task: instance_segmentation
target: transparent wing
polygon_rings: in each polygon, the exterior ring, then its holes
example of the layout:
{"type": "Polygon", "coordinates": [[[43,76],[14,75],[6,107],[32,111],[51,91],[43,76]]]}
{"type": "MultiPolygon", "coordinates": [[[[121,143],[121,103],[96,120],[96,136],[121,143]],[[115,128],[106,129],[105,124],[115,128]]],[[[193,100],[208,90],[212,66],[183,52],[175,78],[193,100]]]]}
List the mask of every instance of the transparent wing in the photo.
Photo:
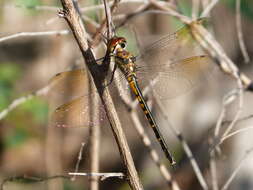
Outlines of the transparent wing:
{"type": "Polygon", "coordinates": [[[85,94],[87,95],[92,92],[90,92],[88,80],[88,74],[86,70],[84,69],[76,69],[78,70],[74,70],[62,72],[57,74],[52,78],[51,78],[49,82],[50,90],[48,95],[48,99],[52,110],[55,109],[60,106],[67,102],[71,101],[84,95],[85,94]]]}
{"type": "MultiPolygon", "coordinates": [[[[146,63],[147,65],[159,62],[161,64],[169,60],[171,61],[175,61],[177,60],[186,58],[194,55],[198,55],[201,51],[200,47],[197,42],[193,39],[191,31],[190,26],[186,25],[174,33],[166,35],[163,36],[159,38],[159,40],[154,41],[150,39],[149,40],[145,39],[143,40],[139,39],[140,54],[141,55],[136,58],[140,59],[146,63]]],[[[196,22],[203,23],[207,20],[205,19],[200,19],[196,22]]]]}
{"type": "Polygon", "coordinates": [[[94,117],[94,114],[92,117],[94,118],[91,118],[91,111],[92,105],[88,102],[90,102],[87,96],[82,96],[80,97],[75,99],[59,107],[52,113],[51,117],[51,121],[54,126],[59,127],[85,127],[98,126],[105,118],[104,110],[102,109],[99,110],[99,114],[94,117]]]}
{"type": "Polygon", "coordinates": [[[162,99],[167,99],[175,97],[187,92],[206,78],[211,69],[212,65],[208,56],[203,55],[201,56],[196,56],[188,58],[178,61],[171,62],[167,62],[167,64],[158,65],[154,65],[143,67],[138,68],[137,76],[139,84],[140,84],[141,88],[150,85],[153,91],[162,99]]]}
{"type": "MultiPolygon", "coordinates": [[[[98,99],[97,106],[92,105],[92,99],[96,96],[98,96],[98,92],[89,82],[87,70],[83,69],[79,69],[77,70],[73,70],[60,73],[56,75],[51,79],[49,83],[50,89],[48,96],[49,105],[50,109],[50,113],[51,124],[58,127],[88,127],[96,125],[105,120],[106,120],[105,112],[99,97],[95,99],[98,99]],[[91,114],[92,109],[98,109],[99,114],[91,114]],[[90,118],[90,115],[93,115],[93,118],[90,118]]],[[[118,94],[116,87],[116,82],[120,83],[123,89],[120,93],[125,93],[123,92],[127,87],[126,81],[123,74],[120,74],[114,82],[110,85],[108,85],[113,94],[118,94]]],[[[115,100],[118,96],[114,95],[115,100]]],[[[109,75],[108,78],[112,76],[109,75]]]]}

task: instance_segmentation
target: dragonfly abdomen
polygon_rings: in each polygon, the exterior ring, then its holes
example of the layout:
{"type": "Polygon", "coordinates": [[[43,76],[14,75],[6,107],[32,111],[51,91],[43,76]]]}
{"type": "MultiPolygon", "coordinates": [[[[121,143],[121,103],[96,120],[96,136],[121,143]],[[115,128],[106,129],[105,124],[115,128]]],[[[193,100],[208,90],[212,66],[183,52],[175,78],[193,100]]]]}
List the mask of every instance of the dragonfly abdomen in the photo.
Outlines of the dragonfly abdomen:
{"type": "Polygon", "coordinates": [[[135,77],[133,75],[132,77],[128,77],[128,81],[131,89],[135,95],[150,125],[154,132],[156,137],[160,144],[163,151],[168,159],[172,165],[176,163],[173,158],[171,154],[168,149],[167,145],[161,133],[160,132],[158,127],[154,119],[148,106],[145,101],[143,96],[138,86],[138,84],[135,77]]]}

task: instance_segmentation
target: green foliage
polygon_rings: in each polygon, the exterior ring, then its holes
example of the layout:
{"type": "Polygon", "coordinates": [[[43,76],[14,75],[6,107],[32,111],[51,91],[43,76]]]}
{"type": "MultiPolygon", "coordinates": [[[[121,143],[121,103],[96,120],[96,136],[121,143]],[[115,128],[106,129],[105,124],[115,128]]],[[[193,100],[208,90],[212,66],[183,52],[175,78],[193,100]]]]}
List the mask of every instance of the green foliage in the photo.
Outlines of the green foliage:
{"type": "Polygon", "coordinates": [[[10,148],[18,146],[24,143],[27,139],[29,135],[26,130],[25,130],[21,128],[16,128],[18,129],[13,130],[7,135],[4,136],[4,141],[3,141],[6,148],[10,148]]]}
{"type": "Polygon", "coordinates": [[[191,1],[178,1],[177,4],[178,2],[179,9],[182,14],[187,16],[191,17],[191,12],[192,6],[191,5],[191,1]]]}
{"type": "MultiPolygon", "coordinates": [[[[47,122],[48,108],[46,103],[42,99],[38,98],[34,98],[17,107],[14,111],[9,112],[7,118],[4,119],[4,125],[9,130],[4,137],[4,141],[5,146],[10,147],[16,146],[21,144],[29,138],[34,136],[37,130],[34,130],[34,126],[45,124],[47,122]]],[[[21,68],[16,64],[4,63],[0,65],[0,111],[7,107],[13,100],[19,96],[15,90],[17,83],[21,76],[22,72],[21,68]]]]}
{"type": "Polygon", "coordinates": [[[0,93],[0,110],[1,110],[7,106],[10,102],[10,98],[12,95],[15,82],[19,79],[21,74],[21,70],[18,66],[18,65],[7,63],[2,63],[4,64],[0,64],[0,93]]]}
{"type": "MultiPolygon", "coordinates": [[[[242,15],[246,16],[251,19],[253,20],[253,1],[249,0],[241,0],[241,11],[242,15]]],[[[235,11],[236,4],[236,0],[224,0],[222,1],[232,9],[235,11]]]]}
{"type": "Polygon", "coordinates": [[[46,102],[39,98],[36,97],[28,101],[21,105],[20,109],[21,113],[22,111],[30,113],[37,124],[38,123],[45,124],[47,120],[48,114],[48,104],[46,102]]]}
{"type": "Polygon", "coordinates": [[[26,7],[31,8],[35,6],[37,6],[41,4],[41,1],[39,0],[16,0],[16,4],[21,5],[26,7]]]}

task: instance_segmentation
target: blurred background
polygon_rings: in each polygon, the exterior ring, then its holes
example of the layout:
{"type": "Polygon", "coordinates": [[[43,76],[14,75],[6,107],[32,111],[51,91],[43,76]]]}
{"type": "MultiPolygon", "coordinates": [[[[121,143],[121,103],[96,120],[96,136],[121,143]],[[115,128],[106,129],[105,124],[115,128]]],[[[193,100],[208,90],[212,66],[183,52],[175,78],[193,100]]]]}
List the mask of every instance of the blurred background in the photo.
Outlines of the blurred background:
{"type": "MultiPolygon", "coordinates": [[[[1,118],[0,123],[0,179],[1,183],[11,178],[17,178],[4,184],[4,189],[89,189],[89,177],[79,177],[74,181],[57,177],[48,181],[46,177],[64,175],[74,171],[77,164],[81,143],[85,143],[79,168],[79,172],[90,172],[91,159],[89,155],[90,141],[90,127],[80,127],[58,128],[52,125],[50,114],[60,105],[67,102],[68,98],[61,99],[65,91],[75,93],[75,83],[66,84],[65,89],[57,86],[42,95],[31,98],[18,106],[3,117],[2,113],[14,100],[38,91],[49,84],[50,79],[58,73],[76,68],[85,67],[80,51],[64,19],[57,16],[61,5],[60,1],[38,0],[0,0],[0,114],[1,118]],[[19,36],[7,39],[5,37],[19,33],[19,36]],[[45,179],[39,182],[34,182],[39,179],[45,179]]],[[[140,108],[136,108],[140,121],[152,142],[152,146],[159,154],[161,161],[171,173],[180,188],[191,190],[203,189],[199,182],[181,143],[171,129],[171,125],[182,133],[192,152],[209,187],[213,187],[213,180],[210,168],[210,149],[215,127],[222,109],[224,96],[237,87],[235,80],[221,72],[213,62],[210,66],[201,73],[201,80],[189,88],[165,100],[161,99],[163,110],[168,117],[168,121],[163,117],[156,101],[149,95],[152,112],[159,125],[167,143],[177,162],[177,166],[173,170],[163,154],[140,108]]],[[[253,133],[252,119],[253,109],[252,93],[245,92],[239,121],[234,126],[233,131],[241,130],[241,132],[224,141],[220,147],[220,152],[216,155],[217,183],[220,190],[237,167],[241,165],[240,169],[227,189],[236,190],[253,190],[253,155],[250,154],[253,144],[251,137],[253,133]]],[[[133,18],[129,18],[124,26],[118,27],[125,20],[125,16],[137,11],[146,1],[121,1],[113,16],[117,36],[125,36],[128,41],[127,49],[135,55],[141,54],[143,49],[165,35],[176,31],[184,25],[177,19],[165,14],[159,14],[150,12],[139,14],[133,18]]],[[[221,0],[212,10],[209,16],[207,29],[211,32],[240,70],[253,80],[253,72],[252,61],[245,63],[238,41],[238,32],[236,26],[236,0],[221,0]]],[[[129,112],[118,94],[112,90],[118,114],[122,123],[140,179],[145,189],[170,189],[166,181],[162,176],[159,169],[150,157],[149,152],[145,147],[135,128],[129,112]]],[[[100,172],[125,172],[116,143],[108,123],[103,113],[95,114],[95,118],[102,120],[98,126],[100,130],[100,146],[99,154],[100,172]]],[[[90,43],[104,17],[104,10],[102,6],[100,1],[89,1],[79,0],[78,2],[86,29],[90,36],[90,43]]],[[[251,61],[253,52],[253,46],[251,42],[253,37],[253,1],[241,1],[241,21],[243,38],[251,61]]],[[[175,52],[176,56],[171,55],[171,60],[177,60],[191,56],[205,54],[194,41],[188,45],[183,46],[175,52]]],[[[101,189],[130,189],[125,180],[116,178],[110,178],[99,182],[101,189]]],[[[171,1],[172,7],[186,16],[192,16],[192,1],[187,0],[171,1]]],[[[224,122],[220,130],[224,132],[239,109],[237,100],[226,108],[224,122]]],[[[97,58],[102,58],[106,50],[103,40],[98,44],[93,45],[93,50],[97,58]]],[[[82,86],[88,95],[89,85],[82,86]]],[[[204,5],[200,3],[201,12],[204,5]]],[[[99,35],[105,34],[103,30],[99,35]]],[[[79,78],[72,81],[80,81],[79,78]]],[[[70,100],[74,98],[72,93],[70,100]]]]}

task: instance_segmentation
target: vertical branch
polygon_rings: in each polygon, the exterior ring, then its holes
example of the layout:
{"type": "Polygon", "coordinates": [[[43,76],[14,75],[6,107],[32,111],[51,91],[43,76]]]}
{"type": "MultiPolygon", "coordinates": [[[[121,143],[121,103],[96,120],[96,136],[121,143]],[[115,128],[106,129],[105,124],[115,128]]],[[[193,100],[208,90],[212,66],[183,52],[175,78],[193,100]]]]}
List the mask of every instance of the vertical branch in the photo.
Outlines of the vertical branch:
{"type": "MultiPolygon", "coordinates": [[[[81,145],[78,156],[77,162],[75,168],[75,173],[78,173],[80,164],[82,159],[83,152],[85,144],[86,143],[82,142],[81,145]]],[[[71,179],[73,182],[75,179],[76,175],[74,175],[71,179]]]]}
{"type": "Polygon", "coordinates": [[[116,141],[126,170],[127,180],[132,190],[142,190],[143,188],[138,177],[130,151],[127,143],[126,138],[121,126],[116,110],[109,92],[108,88],[105,88],[104,91],[101,91],[102,87],[102,83],[105,77],[103,72],[98,72],[100,71],[96,63],[95,58],[91,50],[88,45],[86,32],[80,18],[76,12],[71,0],[61,0],[63,7],[63,11],[59,13],[65,18],[69,25],[78,44],[84,58],[87,66],[91,74],[96,87],[98,90],[101,99],[105,109],[106,114],[108,119],[116,141]]]}
{"type": "Polygon", "coordinates": [[[242,26],[241,21],[241,12],[240,8],[241,0],[236,0],[236,23],[237,35],[239,43],[240,48],[243,56],[244,57],[244,61],[245,63],[249,63],[250,59],[248,54],[247,51],[243,38],[242,26]]]}
{"type": "MultiPolygon", "coordinates": [[[[94,125],[93,127],[90,127],[90,158],[91,162],[90,171],[92,173],[98,173],[99,171],[99,165],[100,141],[101,137],[100,134],[99,115],[99,98],[97,94],[93,95],[92,94],[91,101],[91,118],[94,125]]],[[[98,190],[99,188],[99,180],[98,176],[93,176],[90,178],[90,182],[89,185],[90,185],[89,189],[92,190],[98,190]]]]}
{"type": "Polygon", "coordinates": [[[192,19],[195,20],[197,19],[199,13],[200,1],[201,0],[192,0],[192,19]]]}
{"type": "Polygon", "coordinates": [[[112,19],[110,7],[108,5],[107,0],[103,0],[104,5],[105,9],[106,16],[107,32],[107,38],[109,39],[111,38],[113,34],[112,33],[111,24],[112,26],[112,19]]]}
{"type": "Polygon", "coordinates": [[[210,151],[210,171],[211,175],[212,189],[214,190],[218,190],[218,187],[217,174],[216,158],[216,152],[214,151],[210,151]]]}

